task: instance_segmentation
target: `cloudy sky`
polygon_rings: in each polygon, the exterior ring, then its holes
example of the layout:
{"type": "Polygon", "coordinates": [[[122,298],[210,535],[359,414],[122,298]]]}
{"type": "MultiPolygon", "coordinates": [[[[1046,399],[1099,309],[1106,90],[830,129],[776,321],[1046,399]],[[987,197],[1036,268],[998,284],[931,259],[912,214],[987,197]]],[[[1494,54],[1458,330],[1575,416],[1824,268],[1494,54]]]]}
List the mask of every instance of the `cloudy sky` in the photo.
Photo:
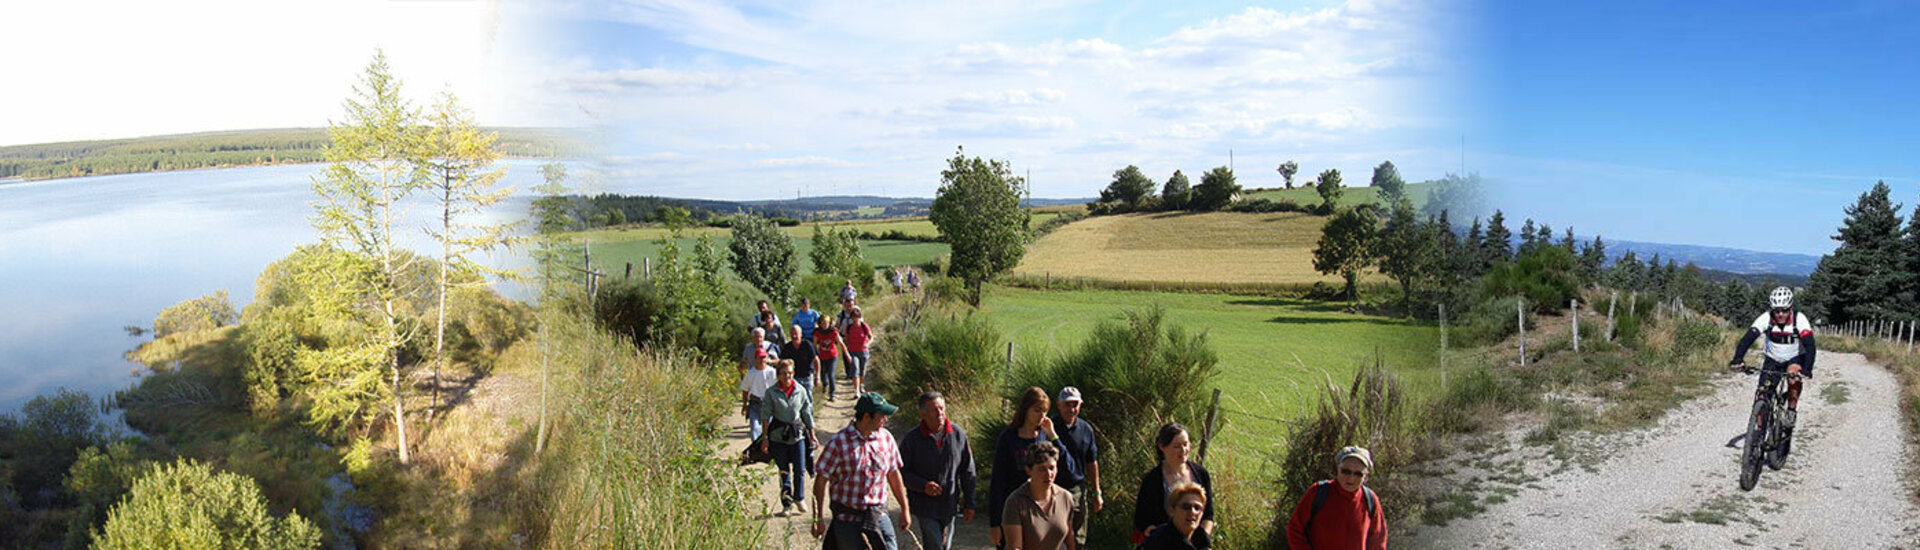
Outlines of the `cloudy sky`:
{"type": "Polygon", "coordinates": [[[0,145],[237,129],[323,126],[342,115],[341,104],[377,48],[384,48],[408,95],[424,102],[443,89],[452,89],[485,125],[540,125],[565,118],[575,107],[548,97],[544,85],[551,80],[536,29],[515,22],[528,19],[540,8],[527,3],[448,0],[394,2],[366,0],[295,2],[228,0],[128,1],[76,0],[0,1],[0,20],[8,24],[0,39],[7,77],[0,87],[0,145]]]}
{"type": "Polygon", "coordinates": [[[565,122],[593,125],[594,142],[604,146],[606,190],[683,197],[746,199],[842,194],[932,197],[946,160],[962,145],[967,154],[1010,160],[1018,173],[1031,172],[1035,197],[1091,197],[1122,166],[1134,164],[1162,182],[1177,168],[1192,176],[1233,161],[1242,186],[1279,186],[1278,163],[1298,160],[1304,180],[1327,168],[1340,168],[1348,182],[1365,181],[1374,165],[1392,159],[1410,181],[1460,170],[1461,60],[1448,49],[1471,19],[1448,4],[1377,1],[1283,3],[1010,1],[954,3],[835,0],[706,3],[677,0],[628,0],[574,4],[539,15],[544,55],[556,61],[547,87],[578,108],[565,122]]]}
{"type": "Polygon", "coordinates": [[[1510,212],[1617,239],[1710,245],[1766,251],[1820,254],[1830,251],[1845,209],[1877,181],[1886,180],[1909,217],[1920,202],[1920,103],[1914,100],[1920,77],[1920,4],[1870,0],[1806,3],[1624,1],[1597,3],[1515,2],[1488,6],[1468,57],[1481,67],[1472,86],[1477,114],[1470,136],[1481,136],[1481,170],[1504,184],[1491,198],[1510,212]]]}

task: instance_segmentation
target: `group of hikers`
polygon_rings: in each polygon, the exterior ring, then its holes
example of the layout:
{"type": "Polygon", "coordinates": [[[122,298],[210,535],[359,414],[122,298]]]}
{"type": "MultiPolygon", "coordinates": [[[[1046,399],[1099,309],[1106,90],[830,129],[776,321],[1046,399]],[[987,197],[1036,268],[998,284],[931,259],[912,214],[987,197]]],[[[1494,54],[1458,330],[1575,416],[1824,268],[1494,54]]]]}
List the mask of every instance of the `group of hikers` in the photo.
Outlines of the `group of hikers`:
{"type": "MultiPolygon", "coordinates": [[[[867,392],[864,383],[873,331],[865,321],[851,280],[840,292],[841,310],[831,317],[812,309],[810,300],[803,299],[785,331],[766,301],[759,302],[741,366],[742,413],[748,424],[750,448],[774,463],[779,472],[780,516],[811,514],[810,532],[831,549],[900,549],[898,529],[911,531],[922,550],[950,549],[956,521],[972,523],[978,510],[975,459],[967,434],[948,419],[945,396],[932,390],[917,398],[918,425],[897,436],[884,427],[899,408],[877,392],[867,392]],[[844,365],[844,380],[854,394],[854,420],[821,443],[814,434],[815,376],[826,403],[836,400],[835,365],[844,365]],[[887,494],[902,509],[897,521],[888,520],[887,494]],[[809,472],[815,476],[809,496],[805,479],[809,472]]],[[[1086,397],[1071,385],[1051,396],[1041,387],[1028,387],[1021,395],[1010,423],[995,439],[992,474],[986,491],[989,540],[998,548],[1028,550],[1078,549],[1085,546],[1088,519],[1105,509],[1096,428],[1080,415],[1086,397]]],[[[1214,489],[1209,471],[1191,459],[1193,438],[1182,424],[1170,422],[1161,426],[1154,441],[1159,465],[1140,476],[1132,522],[1132,541],[1139,549],[1211,549],[1215,526],[1214,489]]],[[[1289,519],[1288,539],[1293,548],[1385,548],[1386,524],[1378,499],[1362,485],[1373,467],[1369,451],[1351,446],[1335,455],[1333,477],[1310,488],[1289,519]]]]}

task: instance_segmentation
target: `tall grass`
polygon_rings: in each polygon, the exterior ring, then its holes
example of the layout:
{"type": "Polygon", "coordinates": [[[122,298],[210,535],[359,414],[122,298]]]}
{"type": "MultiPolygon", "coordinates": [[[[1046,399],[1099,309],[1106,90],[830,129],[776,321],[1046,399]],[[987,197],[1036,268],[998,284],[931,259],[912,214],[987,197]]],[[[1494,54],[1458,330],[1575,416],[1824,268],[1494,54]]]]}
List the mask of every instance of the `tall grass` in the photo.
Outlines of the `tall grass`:
{"type": "Polygon", "coordinates": [[[1282,469],[1274,488],[1279,497],[1274,503],[1275,512],[1268,542],[1270,548],[1286,548],[1286,527],[1294,506],[1314,482],[1330,478],[1335,466],[1333,456],[1342,447],[1357,445],[1369,449],[1375,463],[1367,482],[1377,495],[1387,518],[1403,518],[1418,504],[1410,477],[1403,477],[1406,467],[1421,460],[1421,434],[1415,427],[1412,407],[1397,378],[1376,361],[1374,365],[1358,372],[1345,389],[1326,384],[1315,412],[1292,426],[1285,447],[1275,459],[1282,469]]]}
{"type": "Polygon", "coordinates": [[[890,402],[903,404],[895,423],[904,426],[917,422],[917,398],[923,391],[938,391],[947,396],[948,402],[969,402],[994,395],[1007,371],[1007,362],[1001,354],[1005,344],[999,332],[981,316],[970,314],[964,317],[932,314],[915,319],[889,319],[876,350],[875,364],[886,366],[871,373],[873,387],[885,393],[890,402]]]}
{"type": "MultiPolygon", "coordinates": [[[[1125,322],[1104,322],[1081,344],[1059,357],[1028,356],[1014,369],[1003,392],[1011,403],[1025,387],[1038,386],[1052,394],[1069,385],[1079,387],[1086,399],[1081,416],[1095,426],[1101,451],[1100,468],[1109,511],[1090,518],[1089,548],[1126,548],[1132,529],[1130,512],[1135,506],[1137,480],[1159,462],[1152,440],[1161,424],[1175,420],[1190,427],[1196,440],[1206,404],[1204,396],[1218,372],[1218,359],[1204,332],[1196,333],[1166,320],[1162,309],[1127,312],[1125,322]]],[[[992,456],[993,437],[1005,426],[1010,414],[984,416],[974,428],[976,456],[992,456]]]]}
{"type": "Polygon", "coordinates": [[[726,374],[734,371],[698,364],[685,356],[637,350],[617,337],[599,331],[577,321],[561,319],[549,327],[558,389],[557,421],[543,476],[552,489],[545,546],[555,548],[624,548],[727,549],[757,546],[766,533],[746,507],[755,500],[749,481],[738,467],[712,453],[722,419],[736,397],[726,374]]]}

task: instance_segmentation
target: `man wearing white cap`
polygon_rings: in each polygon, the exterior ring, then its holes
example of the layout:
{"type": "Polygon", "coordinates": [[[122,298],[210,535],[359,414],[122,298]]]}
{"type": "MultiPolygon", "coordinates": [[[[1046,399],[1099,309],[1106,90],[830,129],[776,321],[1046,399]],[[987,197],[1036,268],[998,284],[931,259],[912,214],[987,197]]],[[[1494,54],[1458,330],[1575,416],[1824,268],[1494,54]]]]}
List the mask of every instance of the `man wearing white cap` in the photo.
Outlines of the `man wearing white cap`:
{"type": "Polygon", "coordinates": [[[1363,485],[1373,465],[1369,450],[1355,446],[1347,446],[1335,454],[1335,479],[1318,482],[1307,490],[1292,512],[1287,529],[1288,546],[1294,549],[1332,549],[1385,550],[1387,538],[1387,525],[1382,506],[1375,494],[1363,485]]]}
{"type": "Polygon", "coordinates": [[[1070,520],[1075,548],[1084,547],[1089,512],[1097,513],[1105,506],[1101,492],[1098,460],[1099,450],[1093,425],[1079,416],[1084,399],[1077,387],[1067,386],[1059,392],[1055,403],[1060,421],[1055,423],[1060,445],[1064,450],[1055,484],[1070,491],[1076,504],[1070,520]],[[1067,455],[1071,455],[1072,460],[1067,460],[1067,455]]]}

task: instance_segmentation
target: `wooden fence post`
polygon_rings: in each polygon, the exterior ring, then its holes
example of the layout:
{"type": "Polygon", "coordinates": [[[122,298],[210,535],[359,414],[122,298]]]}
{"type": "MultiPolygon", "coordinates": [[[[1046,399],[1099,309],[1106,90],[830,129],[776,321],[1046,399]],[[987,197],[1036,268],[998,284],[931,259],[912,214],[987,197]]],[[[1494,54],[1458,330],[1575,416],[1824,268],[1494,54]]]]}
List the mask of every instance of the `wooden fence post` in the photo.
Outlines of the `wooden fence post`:
{"type": "Polygon", "coordinates": [[[1006,361],[1010,366],[1013,362],[1014,344],[1011,340],[1007,344],[1006,361]]]}
{"type": "Polygon", "coordinates": [[[1519,360],[1521,368],[1526,366],[1526,331],[1524,309],[1524,297],[1516,303],[1516,309],[1519,331],[1519,360]]]}
{"type": "Polygon", "coordinates": [[[1198,463],[1204,467],[1211,437],[1213,435],[1221,390],[1216,387],[1212,393],[1211,402],[1208,410],[1203,428],[1203,434],[1198,453],[1198,463]]]}
{"type": "Polygon", "coordinates": [[[1617,290],[1612,292],[1610,296],[1606,329],[1605,338],[1607,342],[1613,342],[1615,327],[1615,307],[1618,295],[1617,290]]]}
{"type": "Polygon", "coordinates": [[[1570,300],[1570,307],[1572,323],[1572,349],[1576,354],[1580,351],[1579,317],[1578,310],[1578,299],[1570,300]]]}
{"type": "Polygon", "coordinates": [[[1443,391],[1448,387],[1447,366],[1448,343],[1447,332],[1446,311],[1445,304],[1442,303],[1437,306],[1439,311],[1440,349],[1439,362],[1441,369],[1443,391]]]}

